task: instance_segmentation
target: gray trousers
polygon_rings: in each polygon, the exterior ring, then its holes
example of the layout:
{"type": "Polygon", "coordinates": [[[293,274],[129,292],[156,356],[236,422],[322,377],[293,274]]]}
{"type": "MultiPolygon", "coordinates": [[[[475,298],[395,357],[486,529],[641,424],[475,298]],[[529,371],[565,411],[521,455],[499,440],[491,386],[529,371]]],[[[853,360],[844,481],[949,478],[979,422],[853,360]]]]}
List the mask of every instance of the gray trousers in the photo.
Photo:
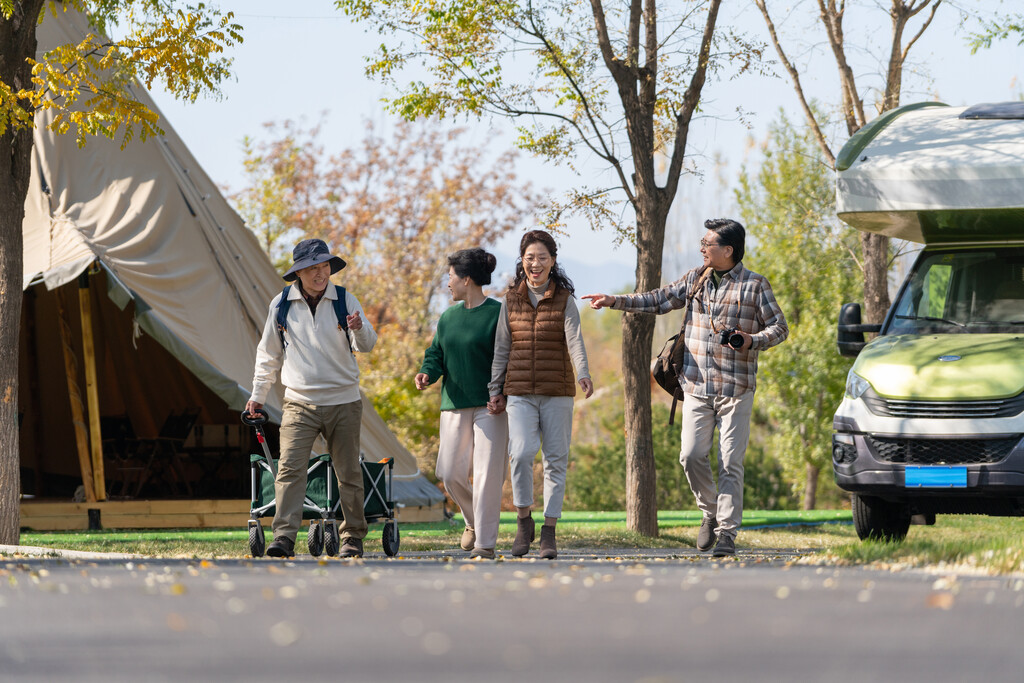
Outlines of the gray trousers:
{"type": "Polygon", "coordinates": [[[682,405],[682,432],[680,460],[699,509],[708,517],[717,521],[716,534],[734,539],[741,524],[743,504],[743,462],[749,439],[754,392],[750,391],[737,398],[719,397],[698,397],[686,393],[682,405]],[[710,455],[716,426],[719,431],[718,484],[716,489],[710,465],[710,455]]]}
{"type": "Polygon", "coordinates": [[[275,487],[276,514],[272,525],[274,538],[287,537],[294,541],[301,524],[310,455],[317,436],[322,434],[325,438],[339,485],[340,505],[344,520],[339,527],[340,537],[364,538],[368,530],[363,510],[363,480],[359,460],[362,401],[332,406],[319,406],[286,399],[284,403],[280,440],[281,451],[275,487]]]}
{"type": "Polygon", "coordinates": [[[526,395],[507,397],[506,407],[509,424],[509,452],[513,502],[516,507],[532,507],[534,498],[533,489],[533,464],[538,451],[542,451],[544,471],[544,517],[561,518],[571,436],[573,412],[573,397],[561,396],[526,395]]]}

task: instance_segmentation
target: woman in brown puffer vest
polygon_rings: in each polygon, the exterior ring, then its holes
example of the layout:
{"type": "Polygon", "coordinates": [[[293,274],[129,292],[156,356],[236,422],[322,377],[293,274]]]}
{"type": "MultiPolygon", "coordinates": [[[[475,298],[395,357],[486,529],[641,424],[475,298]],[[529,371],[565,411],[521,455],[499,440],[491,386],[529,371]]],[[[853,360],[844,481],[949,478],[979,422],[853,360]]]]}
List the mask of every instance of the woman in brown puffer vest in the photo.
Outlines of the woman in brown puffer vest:
{"type": "Polygon", "coordinates": [[[542,451],[544,470],[544,523],[541,530],[540,557],[556,558],[555,526],[562,512],[576,387],[573,366],[586,399],[594,393],[572,285],[556,261],[557,247],[550,234],[541,230],[531,230],[522,237],[515,276],[503,300],[497,323],[488,408],[497,414],[507,408],[509,425],[509,452],[514,503],[518,512],[517,533],[510,553],[518,557],[527,554],[535,535],[535,523],[532,517],[533,495],[533,463],[538,450],[542,451]]]}

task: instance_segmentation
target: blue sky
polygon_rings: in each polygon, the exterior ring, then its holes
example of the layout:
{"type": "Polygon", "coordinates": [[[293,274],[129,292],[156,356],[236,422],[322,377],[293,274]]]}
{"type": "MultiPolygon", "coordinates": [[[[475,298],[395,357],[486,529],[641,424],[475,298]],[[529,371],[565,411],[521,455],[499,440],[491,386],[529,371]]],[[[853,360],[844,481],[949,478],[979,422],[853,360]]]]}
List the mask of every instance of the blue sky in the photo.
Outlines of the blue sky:
{"type": "MultiPolygon", "coordinates": [[[[325,114],[322,142],[333,152],[359,143],[365,119],[372,119],[385,130],[392,119],[379,103],[386,90],[363,76],[363,57],[373,49],[376,37],[362,26],[355,26],[327,0],[307,0],[298,4],[266,0],[221,2],[223,9],[233,9],[244,28],[245,42],[234,50],[236,80],[225,84],[223,99],[184,104],[160,92],[153,93],[165,116],[215,181],[237,190],[242,184],[242,136],[261,136],[264,122],[304,118],[312,124],[325,114]]],[[[696,244],[703,230],[699,226],[704,217],[732,214],[731,188],[742,163],[751,163],[752,140],[761,140],[780,106],[796,118],[801,116],[789,81],[764,77],[748,77],[724,82],[709,82],[705,89],[704,116],[696,119],[691,129],[688,153],[705,173],[704,178],[686,177],[670,221],[665,274],[696,265],[696,244]],[[737,105],[747,111],[744,124],[734,114],[737,105]],[[719,155],[726,164],[715,170],[712,159],[719,155]]],[[[940,13],[934,25],[911,53],[911,72],[904,79],[904,104],[936,97],[950,105],[1017,99],[1024,90],[1021,83],[1024,49],[1009,40],[971,57],[956,12],[940,13]]],[[[614,280],[631,278],[635,255],[630,245],[615,248],[612,235],[582,228],[559,240],[563,256],[573,261],[592,264],[614,280]]],[[[805,86],[810,94],[828,102],[836,101],[834,67],[820,31],[817,44],[806,44],[793,60],[810,66],[805,86]]],[[[877,34],[876,46],[884,46],[888,35],[887,17],[877,7],[885,3],[862,3],[871,7],[860,15],[848,11],[847,34],[852,40],[877,34]]],[[[784,33],[814,36],[815,3],[795,0],[787,14],[774,19],[784,33]]],[[[570,172],[528,158],[522,162],[521,174],[535,180],[537,187],[563,188],[573,181],[570,172]]],[[[733,22],[764,39],[762,24],[751,3],[727,3],[719,22],[733,22]]],[[[474,122],[473,137],[494,145],[497,153],[512,145],[506,122],[474,122]]],[[[997,0],[961,0],[966,7],[1004,12],[1018,11],[1016,3],[997,0]]],[[[856,68],[864,83],[881,68],[870,54],[862,54],[856,68]]],[[[499,244],[499,251],[514,253],[518,235],[499,244]]],[[[590,185],[598,185],[596,177],[583,179],[590,185]]]]}

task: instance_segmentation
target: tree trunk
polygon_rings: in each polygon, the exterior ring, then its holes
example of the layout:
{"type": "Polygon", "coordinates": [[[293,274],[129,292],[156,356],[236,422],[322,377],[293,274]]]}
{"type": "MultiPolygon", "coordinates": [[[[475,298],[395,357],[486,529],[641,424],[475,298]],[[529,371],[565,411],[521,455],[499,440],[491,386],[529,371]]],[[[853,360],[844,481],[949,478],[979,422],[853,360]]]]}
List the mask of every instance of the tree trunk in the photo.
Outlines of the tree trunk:
{"type": "MultiPolygon", "coordinates": [[[[656,471],[653,449],[651,407],[650,362],[655,321],[655,315],[643,313],[625,313],[622,320],[623,344],[624,414],[626,435],[626,508],[628,529],[650,537],[658,536],[656,471]]],[[[637,245],[636,292],[645,292],[660,287],[662,258],[667,210],[657,206],[656,191],[648,193],[638,192],[638,197],[647,200],[638,202],[637,221],[637,245]]]]}
{"type": "Polygon", "coordinates": [[[624,417],[626,444],[626,516],[627,528],[643,535],[653,537],[658,536],[655,462],[653,450],[649,362],[655,321],[653,316],[648,314],[624,313],[622,323],[623,346],[622,363],[624,383],[624,417]]]}
{"type": "Polygon", "coordinates": [[[818,483],[820,471],[820,467],[811,463],[807,463],[806,468],[806,479],[803,504],[803,510],[813,510],[816,506],[816,491],[818,483]]]}
{"type": "Polygon", "coordinates": [[[864,311],[863,322],[873,324],[881,324],[890,306],[888,286],[889,252],[890,239],[884,235],[862,232],[860,236],[862,245],[864,277],[864,311]]]}
{"type": "MultiPolygon", "coordinates": [[[[10,125],[0,137],[0,348],[5,350],[0,356],[0,544],[16,545],[19,541],[20,506],[20,480],[18,406],[18,384],[19,334],[22,300],[23,242],[22,227],[30,170],[32,131],[28,129],[16,130],[10,125]]],[[[25,59],[36,56],[36,21],[44,0],[27,0],[14,3],[12,17],[0,19],[0,80],[17,90],[30,84],[31,72],[25,59]]]]}

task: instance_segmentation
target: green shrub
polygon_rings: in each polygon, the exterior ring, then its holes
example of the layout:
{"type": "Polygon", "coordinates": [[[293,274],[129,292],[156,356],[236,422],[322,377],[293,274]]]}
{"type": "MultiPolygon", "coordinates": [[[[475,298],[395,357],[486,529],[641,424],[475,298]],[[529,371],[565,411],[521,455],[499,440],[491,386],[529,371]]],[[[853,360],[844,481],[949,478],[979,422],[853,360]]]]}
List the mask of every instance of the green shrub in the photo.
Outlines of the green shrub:
{"type": "MultiPolygon", "coordinates": [[[[620,510],[625,508],[626,476],[624,419],[620,410],[602,421],[602,432],[608,437],[599,443],[573,446],[567,477],[566,508],[574,510],[620,510]]],[[[652,408],[653,443],[657,482],[657,505],[659,510],[694,510],[696,506],[683,470],[678,461],[681,437],[678,422],[673,426],[668,425],[669,411],[665,405],[655,404],[652,408]]],[[[745,477],[744,508],[769,510],[795,509],[796,503],[791,493],[792,488],[783,478],[782,468],[760,448],[750,447],[745,458],[745,477]]],[[[717,443],[711,454],[713,466],[717,461],[717,443]]]]}

